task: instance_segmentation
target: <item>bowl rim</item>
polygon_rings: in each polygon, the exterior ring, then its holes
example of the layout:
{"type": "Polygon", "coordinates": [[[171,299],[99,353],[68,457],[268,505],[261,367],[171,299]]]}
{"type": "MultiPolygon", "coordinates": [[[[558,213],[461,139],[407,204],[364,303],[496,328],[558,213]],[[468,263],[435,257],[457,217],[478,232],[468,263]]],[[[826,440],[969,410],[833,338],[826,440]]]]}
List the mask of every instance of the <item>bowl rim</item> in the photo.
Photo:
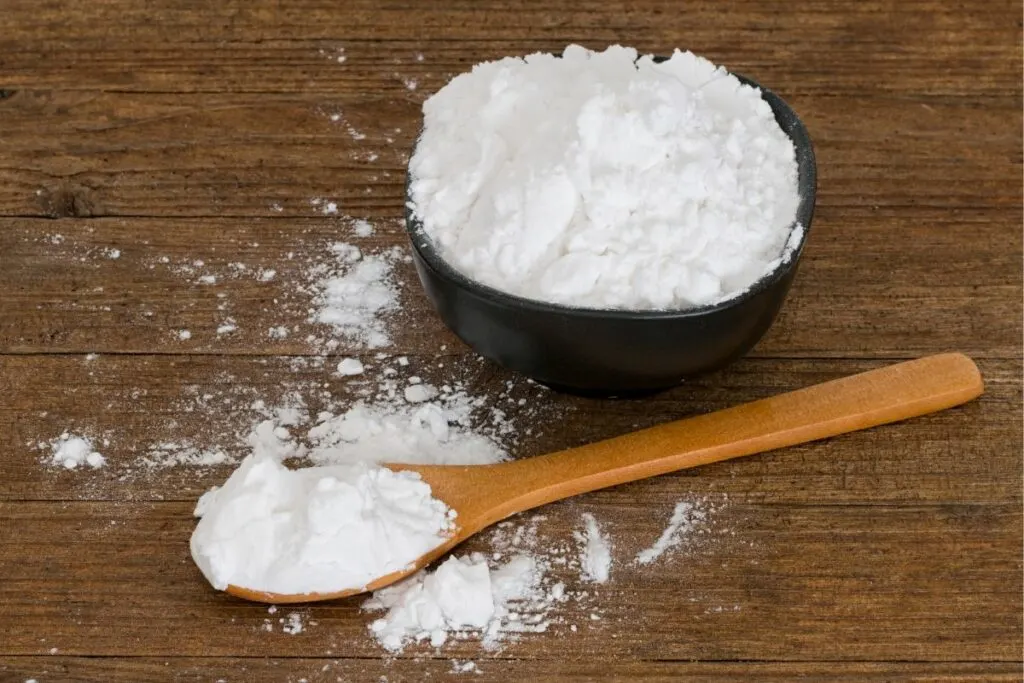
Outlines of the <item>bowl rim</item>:
{"type": "MultiPolygon", "coordinates": [[[[783,260],[771,271],[763,275],[741,293],[723,301],[682,309],[632,309],[580,307],[528,298],[501,290],[468,277],[444,259],[414,213],[411,192],[412,176],[407,163],[405,190],[405,228],[414,249],[424,262],[439,275],[454,282],[457,286],[478,298],[511,307],[539,313],[582,317],[627,320],[666,320],[698,317],[740,306],[764,292],[786,277],[797,265],[809,235],[816,200],[817,182],[817,167],[812,142],[803,122],[789,104],[774,92],[748,77],[728,71],[742,83],[760,91],[762,97],[771,107],[777,123],[794,145],[797,164],[797,186],[807,188],[806,194],[801,194],[790,233],[800,224],[803,229],[800,239],[787,258],[783,260]]],[[[410,154],[410,164],[422,135],[422,127],[410,154]]],[[[666,57],[656,56],[655,61],[664,61],[666,57]]]]}

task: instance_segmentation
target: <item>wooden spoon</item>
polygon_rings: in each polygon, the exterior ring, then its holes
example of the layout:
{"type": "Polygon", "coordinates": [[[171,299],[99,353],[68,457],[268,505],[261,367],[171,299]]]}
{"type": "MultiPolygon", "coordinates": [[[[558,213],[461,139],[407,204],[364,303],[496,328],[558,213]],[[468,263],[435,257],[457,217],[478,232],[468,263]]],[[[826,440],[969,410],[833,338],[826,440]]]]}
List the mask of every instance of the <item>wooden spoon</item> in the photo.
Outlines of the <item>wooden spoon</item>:
{"type": "Polygon", "coordinates": [[[983,393],[983,382],[975,363],[960,353],[948,353],[897,364],[712,413],[672,422],[595,443],[542,456],[483,466],[432,466],[388,465],[391,469],[417,471],[433,489],[433,494],[457,512],[457,527],[449,540],[402,570],[381,577],[362,588],[328,593],[274,594],[228,585],[227,593],[250,600],[273,603],[313,602],[339,598],[385,587],[429,564],[477,532],[516,513],[579,494],[669,472],[799,444],[935,412],[969,401],[983,393]]]}

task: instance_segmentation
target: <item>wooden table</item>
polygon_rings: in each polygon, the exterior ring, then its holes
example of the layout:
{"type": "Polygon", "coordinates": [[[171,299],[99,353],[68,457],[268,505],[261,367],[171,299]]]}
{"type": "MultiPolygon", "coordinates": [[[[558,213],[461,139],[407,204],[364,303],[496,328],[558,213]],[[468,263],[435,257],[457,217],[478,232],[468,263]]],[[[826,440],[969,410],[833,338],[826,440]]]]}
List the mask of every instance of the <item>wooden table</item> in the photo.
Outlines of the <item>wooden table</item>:
{"type": "MultiPolygon", "coordinates": [[[[1022,639],[1021,390],[1021,20],[1017,2],[612,2],[260,0],[71,3],[4,0],[0,64],[0,681],[413,681],[446,679],[455,659],[476,661],[481,672],[467,680],[1020,680],[1022,639]],[[817,215],[797,281],[778,323],[750,356],[724,371],[643,401],[599,401],[550,396],[558,415],[515,449],[524,457],[934,352],[959,349],[976,358],[988,383],[985,397],[964,407],[898,425],[600,492],[548,508],[545,533],[565,540],[587,510],[604,523],[616,541],[613,580],[596,590],[602,621],[525,637],[491,654],[468,642],[387,659],[365,633],[368,618],[353,599],[306,608],[303,634],[262,630],[267,608],[216,595],[201,579],[186,550],[195,498],[231,470],[125,471],[155,439],[206,440],[235,425],[233,409],[201,406],[202,394],[235,397],[234,407],[312,381],[341,392],[343,382],[309,363],[307,308],[295,288],[304,251],[338,236],[343,221],[310,204],[322,196],[379,225],[370,247],[402,243],[403,166],[418,127],[420,102],[453,75],[484,59],[562,47],[577,40],[595,48],[617,42],[660,53],[682,46],[759,80],[785,97],[802,116],[816,145],[820,176],[817,215]],[[661,532],[675,500],[706,496],[716,507],[709,541],[643,572],[628,560],[661,532]],[[108,436],[108,467],[92,472],[54,470],[35,446],[66,429],[108,436]],[[236,260],[278,270],[274,281],[229,276],[203,286],[186,269],[196,258],[223,275],[236,260]],[[239,333],[217,336],[220,305],[229,305],[239,333]],[[292,330],[283,340],[263,333],[281,321],[292,330]]],[[[473,357],[435,318],[405,264],[404,314],[389,352],[471,368],[473,389],[494,395],[513,376],[473,357]]]]}

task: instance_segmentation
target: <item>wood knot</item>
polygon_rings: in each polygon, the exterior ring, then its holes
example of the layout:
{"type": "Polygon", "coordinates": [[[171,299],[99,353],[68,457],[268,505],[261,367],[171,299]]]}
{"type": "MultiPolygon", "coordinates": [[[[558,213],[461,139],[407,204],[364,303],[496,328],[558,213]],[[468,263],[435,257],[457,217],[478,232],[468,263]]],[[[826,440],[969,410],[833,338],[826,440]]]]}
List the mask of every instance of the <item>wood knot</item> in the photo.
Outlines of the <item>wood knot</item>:
{"type": "Polygon", "coordinates": [[[8,99],[12,97],[16,94],[16,90],[0,88],[0,100],[8,99]]]}

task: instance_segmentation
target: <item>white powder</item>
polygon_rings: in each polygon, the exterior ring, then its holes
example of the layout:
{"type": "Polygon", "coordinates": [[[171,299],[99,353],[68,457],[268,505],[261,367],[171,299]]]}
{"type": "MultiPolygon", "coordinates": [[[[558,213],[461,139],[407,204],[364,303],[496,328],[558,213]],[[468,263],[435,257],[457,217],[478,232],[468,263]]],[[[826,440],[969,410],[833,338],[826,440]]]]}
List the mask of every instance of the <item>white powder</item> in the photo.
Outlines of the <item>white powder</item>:
{"type": "Polygon", "coordinates": [[[440,401],[411,406],[396,405],[387,401],[376,404],[359,402],[337,415],[327,412],[318,416],[318,423],[307,432],[310,445],[306,456],[314,463],[324,465],[382,461],[401,463],[440,464],[486,464],[501,461],[507,457],[504,451],[493,439],[467,426],[474,401],[464,394],[452,394],[440,401]]]}
{"type": "Polygon", "coordinates": [[[370,631],[383,647],[392,652],[401,651],[408,642],[428,641],[434,648],[443,645],[452,633],[474,634],[484,640],[485,645],[495,645],[503,631],[518,630],[520,620],[527,626],[538,623],[535,619],[523,619],[523,614],[517,610],[517,603],[536,597],[543,573],[536,560],[528,555],[518,555],[492,571],[483,555],[477,553],[465,558],[451,556],[433,572],[421,572],[394,586],[377,591],[362,607],[367,610],[386,610],[386,615],[370,624],[370,631]]]}
{"type": "Polygon", "coordinates": [[[571,604],[580,609],[590,597],[586,591],[574,592],[551,575],[557,569],[576,569],[578,565],[568,544],[543,540],[537,528],[547,518],[535,515],[520,524],[510,521],[501,522],[486,537],[492,551],[489,557],[479,553],[449,559],[434,571],[422,571],[395,585],[376,592],[363,609],[387,611],[384,616],[372,623],[370,630],[379,643],[391,652],[398,652],[411,642],[427,642],[436,647],[450,640],[479,640],[485,649],[495,650],[505,641],[527,633],[545,633],[554,624],[566,624],[566,617],[557,613],[560,606],[571,604]],[[489,603],[492,611],[484,624],[489,603]],[[489,583],[489,596],[483,588],[489,583]]]}
{"type": "Polygon", "coordinates": [[[450,672],[455,674],[472,673],[481,673],[475,661],[469,661],[461,662],[457,660],[451,660],[452,667],[450,672]]]}
{"type": "Polygon", "coordinates": [[[588,512],[582,515],[585,529],[581,532],[575,532],[575,537],[581,543],[580,554],[580,561],[583,578],[596,583],[606,583],[609,578],[612,559],[610,545],[607,538],[602,532],[594,516],[588,512]]]}
{"type": "Polygon", "coordinates": [[[680,309],[723,301],[744,291],[789,255],[803,231],[790,240],[798,201],[795,149],[759,92],[702,58],[678,51],[663,64],[616,45],[601,54],[570,45],[561,57],[539,54],[481,64],[455,79],[424,103],[424,130],[410,164],[412,206],[425,231],[453,266],[482,283],[532,299],[593,308],[680,309]]]}
{"type": "Polygon", "coordinates": [[[366,465],[346,467],[314,467],[291,471],[258,447],[220,488],[202,495],[195,512],[201,519],[190,540],[193,558],[211,584],[222,591],[230,584],[255,590],[285,594],[331,592],[362,587],[374,579],[402,569],[443,542],[450,531],[454,514],[444,503],[432,497],[430,487],[415,474],[366,465]]]}
{"type": "Polygon", "coordinates": [[[138,464],[153,469],[163,469],[182,466],[199,467],[207,467],[230,463],[235,460],[220,448],[203,449],[187,443],[173,442],[160,442],[149,447],[145,455],[138,460],[138,464]]]}
{"type": "Polygon", "coordinates": [[[181,329],[176,333],[179,340],[185,341],[191,339],[192,335],[191,331],[187,329],[181,329]]]}
{"type": "Polygon", "coordinates": [[[690,501],[681,501],[676,504],[668,525],[653,546],[638,553],[635,559],[637,563],[644,565],[649,564],[660,557],[667,551],[680,545],[689,533],[704,523],[707,518],[707,513],[690,501]]]}
{"type": "Polygon", "coordinates": [[[63,467],[67,469],[74,469],[82,465],[87,465],[94,469],[102,467],[106,464],[105,458],[98,452],[94,450],[92,442],[86,438],[65,432],[50,444],[52,449],[51,464],[63,467]]]}
{"type": "Polygon", "coordinates": [[[430,399],[437,395],[437,389],[431,385],[427,384],[415,383],[405,388],[404,393],[405,399],[411,403],[421,403],[430,399]]]}
{"type": "Polygon", "coordinates": [[[368,221],[361,219],[356,219],[353,224],[353,232],[357,237],[364,238],[372,236],[374,232],[374,228],[368,221]]]}
{"type": "Polygon", "coordinates": [[[316,300],[317,307],[312,314],[313,321],[332,326],[336,334],[356,347],[378,348],[390,343],[384,316],[397,308],[397,290],[392,274],[393,265],[403,254],[398,247],[378,254],[363,254],[359,248],[346,243],[334,243],[330,248],[335,256],[334,272],[319,284],[316,300]]]}
{"type": "Polygon", "coordinates": [[[305,627],[300,613],[292,612],[282,619],[283,624],[282,629],[286,634],[295,635],[303,632],[305,627]]]}
{"type": "Polygon", "coordinates": [[[353,358],[345,358],[337,365],[337,370],[340,375],[347,376],[358,375],[364,373],[364,365],[360,360],[353,358]]]}

